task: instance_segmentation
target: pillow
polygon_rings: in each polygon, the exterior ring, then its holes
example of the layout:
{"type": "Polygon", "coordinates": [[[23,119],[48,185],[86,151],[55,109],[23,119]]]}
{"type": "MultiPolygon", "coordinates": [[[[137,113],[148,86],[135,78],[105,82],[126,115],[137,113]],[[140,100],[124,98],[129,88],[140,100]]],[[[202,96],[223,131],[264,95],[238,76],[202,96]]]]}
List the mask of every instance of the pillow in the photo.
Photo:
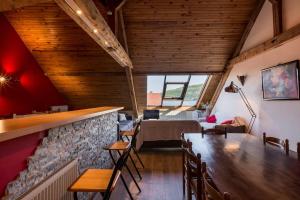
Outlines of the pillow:
{"type": "Polygon", "coordinates": [[[210,115],[212,116],[208,116],[206,119],[206,122],[211,123],[216,123],[217,120],[215,115],[210,115]]]}
{"type": "Polygon", "coordinates": [[[233,120],[226,120],[221,123],[222,125],[225,124],[232,124],[233,122],[233,120]]]}
{"type": "Polygon", "coordinates": [[[119,114],[119,121],[126,121],[127,119],[125,115],[126,114],[120,113],[119,114]]]}

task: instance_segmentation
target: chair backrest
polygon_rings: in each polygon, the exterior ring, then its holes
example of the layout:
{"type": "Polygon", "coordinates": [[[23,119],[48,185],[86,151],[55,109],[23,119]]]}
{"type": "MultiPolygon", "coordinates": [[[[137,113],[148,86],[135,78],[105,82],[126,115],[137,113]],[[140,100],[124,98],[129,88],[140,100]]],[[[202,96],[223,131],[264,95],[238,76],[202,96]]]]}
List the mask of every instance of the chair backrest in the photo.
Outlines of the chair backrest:
{"type": "Polygon", "coordinates": [[[138,121],[137,122],[134,128],[133,127],[134,133],[131,139],[131,145],[133,148],[136,144],[136,138],[140,131],[140,127],[141,121],[140,120],[138,121]]]}
{"type": "Polygon", "coordinates": [[[264,145],[268,144],[284,149],[284,150],[287,156],[288,154],[289,156],[289,141],[288,139],[282,140],[278,138],[274,137],[267,137],[265,131],[263,134],[263,139],[264,145]]]}
{"type": "Polygon", "coordinates": [[[190,186],[193,185],[194,192],[196,199],[197,200],[202,200],[202,179],[201,181],[202,174],[201,159],[201,155],[199,154],[195,155],[193,151],[191,150],[192,148],[192,143],[188,141],[187,142],[187,148],[184,148],[185,154],[186,154],[187,180],[188,187],[192,187],[190,186]],[[194,182],[195,175],[196,177],[196,184],[192,183],[194,182]],[[193,174],[193,178],[192,176],[193,174]]]}
{"type": "Polygon", "coordinates": [[[224,135],[225,137],[226,139],[227,137],[227,130],[226,126],[224,130],[215,128],[208,129],[204,129],[202,126],[202,132],[201,130],[202,134],[202,138],[205,134],[212,135],[224,135]]]}
{"type": "Polygon", "coordinates": [[[110,197],[113,185],[115,185],[115,184],[118,179],[118,178],[121,174],[122,169],[126,163],[130,153],[130,151],[129,149],[125,149],[122,154],[119,158],[113,170],[113,172],[109,182],[108,186],[104,195],[103,196],[103,200],[108,200],[110,197]]]}
{"type": "Polygon", "coordinates": [[[202,164],[202,172],[203,190],[204,200],[230,200],[230,195],[229,193],[225,193],[223,194],[219,191],[218,190],[212,182],[212,180],[209,180],[208,177],[209,177],[207,171],[206,164],[204,161],[202,164]]]}
{"type": "Polygon", "coordinates": [[[297,150],[298,158],[300,161],[300,143],[297,143],[297,150]]]}

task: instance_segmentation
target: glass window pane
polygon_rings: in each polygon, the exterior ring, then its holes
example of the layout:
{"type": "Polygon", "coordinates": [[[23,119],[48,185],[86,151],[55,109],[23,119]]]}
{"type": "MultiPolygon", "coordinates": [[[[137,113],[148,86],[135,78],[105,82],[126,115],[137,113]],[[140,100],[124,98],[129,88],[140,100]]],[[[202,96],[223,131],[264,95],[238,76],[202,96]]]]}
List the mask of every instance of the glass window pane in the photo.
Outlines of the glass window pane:
{"type": "Polygon", "coordinates": [[[147,105],[150,106],[160,106],[161,104],[162,95],[164,83],[164,77],[166,76],[147,76],[147,105]]]}
{"type": "Polygon", "coordinates": [[[166,106],[180,106],[182,101],[180,100],[163,100],[163,104],[161,105],[166,106]]]}
{"type": "Polygon", "coordinates": [[[179,98],[181,97],[184,86],[183,84],[167,84],[166,88],[165,97],[166,98],[179,98]]]}
{"type": "Polygon", "coordinates": [[[186,75],[167,75],[166,80],[166,82],[186,82],[188,81],[188,77],[190,76],[186,75]]]}
{"type": "Polygon", "coordinates": [[[183,102],[183,106],[195,106],[198,100],[203,89],[205,84],[208,77],[207,75],[192,75],[191,78],[186,94],[183,102]]]}

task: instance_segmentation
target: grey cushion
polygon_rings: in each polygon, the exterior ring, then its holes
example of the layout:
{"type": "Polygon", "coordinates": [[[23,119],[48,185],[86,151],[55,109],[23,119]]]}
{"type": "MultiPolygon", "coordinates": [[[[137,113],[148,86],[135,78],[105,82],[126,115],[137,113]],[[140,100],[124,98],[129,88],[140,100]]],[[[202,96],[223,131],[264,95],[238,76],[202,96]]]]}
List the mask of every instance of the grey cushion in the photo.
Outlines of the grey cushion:
{"type": "Polygon", "coordinates": [[[123,121],[119,121],[119,130],[121,131],[125,131],[132,130],[133,128],[133,121],[131,120],[125,120],[123,121]]]}

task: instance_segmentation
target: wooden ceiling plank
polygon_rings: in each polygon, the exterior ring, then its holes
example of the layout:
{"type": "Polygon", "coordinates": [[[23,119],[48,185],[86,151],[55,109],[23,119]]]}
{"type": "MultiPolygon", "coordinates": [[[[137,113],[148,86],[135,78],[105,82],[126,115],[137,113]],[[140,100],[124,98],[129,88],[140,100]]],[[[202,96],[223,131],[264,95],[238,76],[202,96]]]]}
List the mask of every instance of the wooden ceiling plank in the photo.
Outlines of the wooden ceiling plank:
{"type": "Polygon", "coordinates": [[[93,38],[95,42],[99,45],[119,63],[123,67],[128,67],[132,68],[132,62],[128,55],[113,33],[103,17],[92,0],[54,0],[74,21],[87,33],[93,38]]]}
{"type": "Polygon", "coordinates": [[[28,6],[33,6],[38,4],[45,3],[53,2],[53,0],[1,0],[0,3],[0,12],[7,11],[9,11],[16,10],[16,9],[28,6]]]}

